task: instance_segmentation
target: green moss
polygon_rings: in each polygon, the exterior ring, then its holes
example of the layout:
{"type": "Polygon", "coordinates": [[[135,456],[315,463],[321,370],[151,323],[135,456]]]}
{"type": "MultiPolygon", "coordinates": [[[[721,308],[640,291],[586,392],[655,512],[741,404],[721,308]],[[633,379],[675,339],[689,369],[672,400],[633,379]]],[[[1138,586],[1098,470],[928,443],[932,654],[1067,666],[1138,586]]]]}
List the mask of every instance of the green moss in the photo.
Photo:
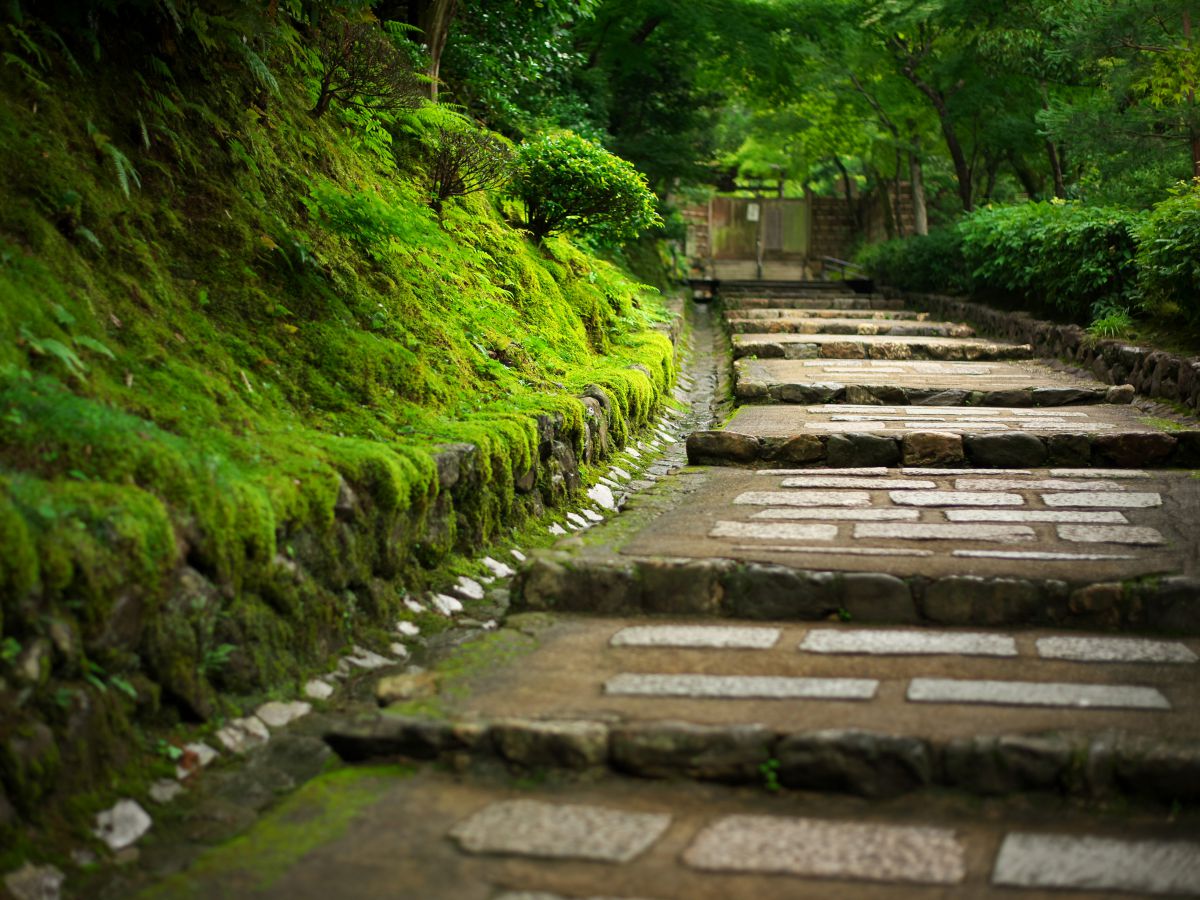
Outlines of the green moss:
{"type": "Polygon", "coordinates": [[[408,767],[388,766],[342,769],[314,778],[264,816],[246,833],[202,855],[185,873],[172,877],[137,895],[142,900],[208,896],[215,886],[232,893],[255,892],[267,889],[302,858],[317,848],[340,838],[357,815],[375,802],[391,783],[410,777],[414,770],[408,767]]]}

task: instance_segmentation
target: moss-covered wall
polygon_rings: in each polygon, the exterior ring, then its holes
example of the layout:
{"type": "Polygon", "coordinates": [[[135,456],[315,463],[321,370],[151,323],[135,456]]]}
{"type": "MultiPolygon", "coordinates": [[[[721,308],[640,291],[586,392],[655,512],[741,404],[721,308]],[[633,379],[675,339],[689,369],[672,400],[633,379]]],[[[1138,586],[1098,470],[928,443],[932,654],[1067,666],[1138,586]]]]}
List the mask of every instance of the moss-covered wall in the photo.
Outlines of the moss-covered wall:
{"type": "Polygon", "coordinates": [[[506,220],[497,199],[478,194],[450,203],[440,223],[425,204],[409,138],[424,111],[385,117],[339,108],[313,120],[313,70],[302,24],[279,19],[262,54],[275,82],[271,89],[228,53],[190,46],[185,36],[103,50],[91,61],[66,36],[25,17],[19,40],[6,31],[3,50],[21,58],[0,85],[0,556],[0,838],[62,806],[151,745],[153,729],[181,720],[204,721],[236,712],[237,700],[299,678],[352,638],[395,620],[405,591],[420,590],[461,553],[501,537],[547,504],[562,504],[584,467],[646,422],[673,380],[674,357],[661,298],[621,270],[558,238],[536,246],[506,220]]]}

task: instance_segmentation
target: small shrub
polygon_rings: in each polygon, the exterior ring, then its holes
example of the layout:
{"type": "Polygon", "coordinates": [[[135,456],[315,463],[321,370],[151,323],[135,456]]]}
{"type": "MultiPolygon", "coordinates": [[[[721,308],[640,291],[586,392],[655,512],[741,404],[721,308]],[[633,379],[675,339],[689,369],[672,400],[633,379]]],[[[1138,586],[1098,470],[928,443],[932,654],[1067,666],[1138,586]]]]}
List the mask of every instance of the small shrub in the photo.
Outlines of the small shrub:
{"type": "Polygon", "coordinates": [[[1137,232],[1137,260],[1139,272],[1139,285],[1143,301],[1151,310],[1161,312],[1182,312],[1192,324],[1200,324],[1200,177],[1189,183],[1180,183],[1168,198],[1155,206],[1137,232]]]}
{"type": "Polygon", "coordinates": [[[421,80],[390,38],[373,23],[355,23],[334,20],[320,30],[316,37],[316,51],[320,66],[320,82],[317,100],[311,112],[316,119],[323,115],[333,102],[362,109],[385,112],[418,108],[423,100],[424,92],[421,80]]]}
{"type": "Polygon", "coordinates": [[[859,262],[870,271],[874,279],[880,283],[899,288],[918,291],[948,291],[955,292],[966,290],[969,283],[962,254],[962,239],[955,228],[944,228],[932,231],[928,235],[893,240],[866,247],[858,256],[859,262]]]}
{"type": "Polygon", "coordinates": [[[570,132],[559,132],[521,145],[517,153],[513,178],[514,190],[525,208],[527,228],[537,241],[553,233],[570,230],[585,231],[597,237],[619,240],[632,239],[642,230],[662,222],[655,209],[655,198],[644,177],[631,164],[594,143],[570,132]]]}
{"type": "Polygon", "coordinates": [[[445,201],[451,198],[498,187],[505,183],[511,170],[513,154],[510,148],[497,136],[476,129],[440,126],[423,141],[421,159],[430,205],[440,218],[445,201]]]}

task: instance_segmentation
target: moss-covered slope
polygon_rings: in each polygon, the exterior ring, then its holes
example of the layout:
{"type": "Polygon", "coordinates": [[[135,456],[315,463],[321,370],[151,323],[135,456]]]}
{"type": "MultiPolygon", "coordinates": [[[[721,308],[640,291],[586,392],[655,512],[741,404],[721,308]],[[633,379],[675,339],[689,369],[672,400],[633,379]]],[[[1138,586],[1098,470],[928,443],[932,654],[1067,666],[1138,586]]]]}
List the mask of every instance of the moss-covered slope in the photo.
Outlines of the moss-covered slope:
{"type": "Polygon", "coordinates": [[[395,617],[404,591],[425,587],[431,570],[565,496],[564,480],[546,460],[555,454],[587,460],[605,449],[588,440],[582,393],[592,393],[616,442],[645,421],[672,379],[673,358],[660,297],[562,238],[534,246],[480,193],[448,205],[441,224],[424,203],[410,137],[428,111],[386,118],[338,107],[314,120],[312,59],[302,26],[279,15],[256,59],[270,66],[269,81],[234,55],[181,36],[137,45],[138,33],[83,64],[71,37],[27,18],[5,36],[5,51],[19,58],[0,83],[0,495],[0,774],[7,800],[24,819],[97,782],[140,746],[127,740],[145,725],[231,713],[228,697],[252,694],[297,677],[356,634],[395,617]],[[438,473],[437,453],[447,443],[473,445],[455,456],[457,483],[438,473]]]}

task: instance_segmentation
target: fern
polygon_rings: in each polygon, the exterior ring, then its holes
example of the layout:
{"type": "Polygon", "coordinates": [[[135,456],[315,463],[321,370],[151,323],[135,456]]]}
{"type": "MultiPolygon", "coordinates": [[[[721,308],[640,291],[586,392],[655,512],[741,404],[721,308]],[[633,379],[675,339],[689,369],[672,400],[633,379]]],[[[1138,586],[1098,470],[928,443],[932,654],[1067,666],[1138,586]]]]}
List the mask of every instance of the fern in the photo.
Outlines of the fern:
{"type": "Polygon", "coordinates": [[[97,129],[92,122],[87,121],[87,130],[98,150],[108,156],[114,167],[119,185],[127,198],[131,197],[130,183],[141,189],[141,179],[128,157],[114,144],[108,136],[97,129]]]}
{"type": "Polygon", "coordinates": [[[25,326],[21,326],[20,335],[22,340],[34,355],[46,357],[53,357],[63,363],[71,375],[83,379],[87,370],[87,366],[72,349],[54,338],[39,338],[33,335],[25,326]]]}
{"type": "Polygon", "coordinates": [[[251,48],[244,37],[240,39],[235,38],[232,42],[244,60],[247,67],[262,86],[276,96],[280,95],[279,85],[275,77],[261,57],[251,48]]]}
{"type": "Polygon", "coordinates": [[[40,91],[44,92],[49,90],[49,86],[40,76],[37,70],[27,61],[11,53],[4,53],[3,58],[6,65],[12,65],[16,67],[31,85],[40,91]]]}
{"type": "Polygon", "coordinates": [[[78,346],[83,347],[98,353],[112,360],[116,359],[115,355],[111,349],[98,340],[86,335],[81,335],[73,338],[73,342],[78,346]]]}
{"type": "Polygon", "coordinates": [[[94,232],[87,228],[82,226],[77,226],[74,231],[75,235],[83,239],[95,248],[99,253],[105,253],[105,247],[94,232]]]}

